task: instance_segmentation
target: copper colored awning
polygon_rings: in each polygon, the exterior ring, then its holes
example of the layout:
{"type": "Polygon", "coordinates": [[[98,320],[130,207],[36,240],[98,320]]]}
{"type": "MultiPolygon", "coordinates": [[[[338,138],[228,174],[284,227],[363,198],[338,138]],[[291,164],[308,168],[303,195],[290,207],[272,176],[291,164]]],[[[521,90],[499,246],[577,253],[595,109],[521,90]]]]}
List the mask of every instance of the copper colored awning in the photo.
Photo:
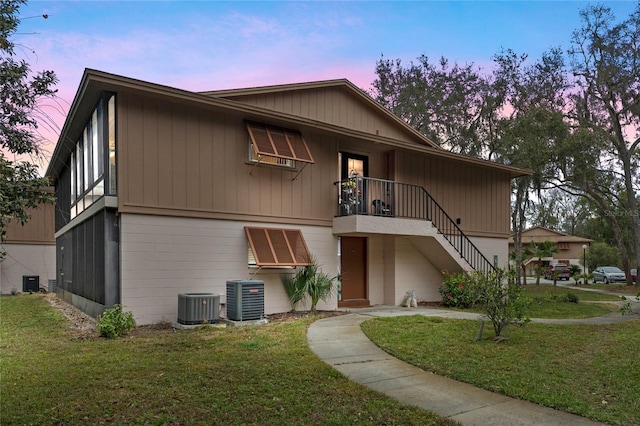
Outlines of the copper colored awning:
{"type": "Polygon", "coordinates": [[[309,163],[315,163],[306,142],[300,133],[296,131],[277,128],[255,123],[247,123],[247,128],[252,142],[252,146],[257,155],[281,158],[309,163]]]}
{"type": "Polygon", "coordinates": [[[274,266],[278,267],[289,266],[306,266],[312,263],[311,256],[301,232],[299,229],[284,229],[253,227],[245,227],[245,231],[248,239],[249,245],[253,253],[257,266],[274,266]]]}

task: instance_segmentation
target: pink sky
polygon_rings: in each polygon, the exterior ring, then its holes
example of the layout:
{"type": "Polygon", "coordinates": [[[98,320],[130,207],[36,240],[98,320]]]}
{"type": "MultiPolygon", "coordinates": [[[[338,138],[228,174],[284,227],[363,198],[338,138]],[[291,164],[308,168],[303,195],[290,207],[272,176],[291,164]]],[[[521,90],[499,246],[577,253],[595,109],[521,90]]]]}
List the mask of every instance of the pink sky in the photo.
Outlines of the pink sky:
{"type": "MultiPolygon", "coordinates": [[[[387,2],[316,2],[126,1],[32,1],[21,9],[22,18],[47,14],[49,19],[36,18],[24,19],[17,38],[23,56],[35,70],[52,69],[59,78],[57,103],[43,106],[55,124],[51,130],[42,125],[42,134],[50,141],[42,148],[51,153],[85,68],[91,68],[188,90],[201,91],[340,78],[346,78],[365,90],[370,89],[375,76],[375,64],[381,57],[411,61],[424,54],[433,59],[444,56],[453,61],[490,65],[491,56],[506,47],[535,58],[550,47],[569,44],[570,33],[580,25],[578,13],[587,3],[578,1],[480,2],[449,1],[387,2]]],[[[620,17],[626,16],[636,7],[633,1],[604,2],[620,17]]]]}

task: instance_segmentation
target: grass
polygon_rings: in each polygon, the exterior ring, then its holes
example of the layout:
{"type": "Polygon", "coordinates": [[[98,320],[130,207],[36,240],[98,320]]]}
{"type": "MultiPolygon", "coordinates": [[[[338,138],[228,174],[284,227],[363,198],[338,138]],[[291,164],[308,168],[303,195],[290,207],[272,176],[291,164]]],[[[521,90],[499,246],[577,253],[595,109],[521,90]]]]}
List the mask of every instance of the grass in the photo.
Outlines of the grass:
{"type": "MultiPolygon", "coordinates": [[[[613,325],[555,325],[530,323],[523,327],[514,326],[507,329],[507,340],[500,343],[487,339],[474,342],[480,323],[476,321],[417,316],[373,319],[362,323],[362,328],[367,336],[384,350],[401,359],[425,370],[473,384],[482,388],[611,424],[624,425],[640,424],[640,359],[637,352],[640,347],[640,319],[613,325]]],[[[485,328],[485,337],[492,337],[491,326],[485,328]]]]}
{"type": "Polygon", "coordinates": [[[619,309],[618,305],[610,302],[620,302],[621,298],[617,296],[599,293],[595,292],[583,291],[577,288],[570,288],[548,285],[542,285],[538,286],[530,284],[523,287],[525,295],[530,298],[531,302],[528,308],[528,315],[532,318],[549,318],[553,319],[566,318],[584,318],[600,316],[619,309]],[[578,299],[578,303],[567,302],[566,297],[570,294],[575,295],[578,299]]]}
{"type": "Polygon", "coordinates": [[[640,295],[640,286],[632,285],[634,286],[628,286],[625,284],[609,284],[598,283],[594,284],[590,284],[586,287],[604,290],[617,293],[634,296],[635,295],[640,295]]]}
{"type": "MultiPolygon", "coordinates": [[[[528,308],[528,314],[530,318],[543,318],[550,319],[573,318],[585,318],[601,316],[609,313],[613,311],[619,310],[620,306],[612,302],[621,302],[621,298],[618,296],[594,292],[584,291],[577,288],[569,288],[544,284],[539,286],[533,284],[529,284],[523,287],[523,292],[525,296],[529,298],[531,302],[528,308]],[[565,301],[567,294],[572,294],[578,297],[578,303],[573,303],[565,301]]],[[[481,308],[474,308],[466,309],[454,308],[457,310],[472,312],[481,312],[481,308]]]]}
{"type": "Polygon", "coordinates": [[[351,382],[316,357],[306,345],[306,329],[315,317],[254,327],[206,328],[176,332],[170,328],[160,329],[138,328],[128,337],[112,340],[102,338],[80,339],[71,334],[68,321],[38,295],[0,296],[0,424],[5,425],[84,425],[88,424],[155,425],[205,425],[216,424],[239,425],[452,425],[456,423],[420,409],[403,405],[395,400],[351,382]]]}

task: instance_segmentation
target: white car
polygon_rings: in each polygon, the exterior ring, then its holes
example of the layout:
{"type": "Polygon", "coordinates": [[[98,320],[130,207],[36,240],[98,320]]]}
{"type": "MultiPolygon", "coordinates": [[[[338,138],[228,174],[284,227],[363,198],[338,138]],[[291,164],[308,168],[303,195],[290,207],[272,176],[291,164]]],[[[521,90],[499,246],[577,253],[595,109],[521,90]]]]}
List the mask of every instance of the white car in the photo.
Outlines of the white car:
{"type": "Polygon", "coordinates": [[[602,281],[606,284],[620,282],[626,282],[626,274],[620,269],[616,267],[606,266],[604,267],[599,267],[592,271],[592,274],[594,278],[594,282],[602,281]]]}

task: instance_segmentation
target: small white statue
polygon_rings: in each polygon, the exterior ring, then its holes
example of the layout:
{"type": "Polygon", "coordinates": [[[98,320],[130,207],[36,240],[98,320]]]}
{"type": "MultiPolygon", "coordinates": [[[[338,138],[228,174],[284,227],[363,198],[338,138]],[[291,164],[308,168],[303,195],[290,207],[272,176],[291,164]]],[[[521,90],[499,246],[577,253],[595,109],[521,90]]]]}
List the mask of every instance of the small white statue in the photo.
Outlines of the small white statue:
{"type": "Polygon", "coordinates": [[[414,308],[417,307],[417,299],[416,294],[414,289],[407,291],[403,299],[402,305],[400,306],[405,307],[410,307],[414,308]]]}

